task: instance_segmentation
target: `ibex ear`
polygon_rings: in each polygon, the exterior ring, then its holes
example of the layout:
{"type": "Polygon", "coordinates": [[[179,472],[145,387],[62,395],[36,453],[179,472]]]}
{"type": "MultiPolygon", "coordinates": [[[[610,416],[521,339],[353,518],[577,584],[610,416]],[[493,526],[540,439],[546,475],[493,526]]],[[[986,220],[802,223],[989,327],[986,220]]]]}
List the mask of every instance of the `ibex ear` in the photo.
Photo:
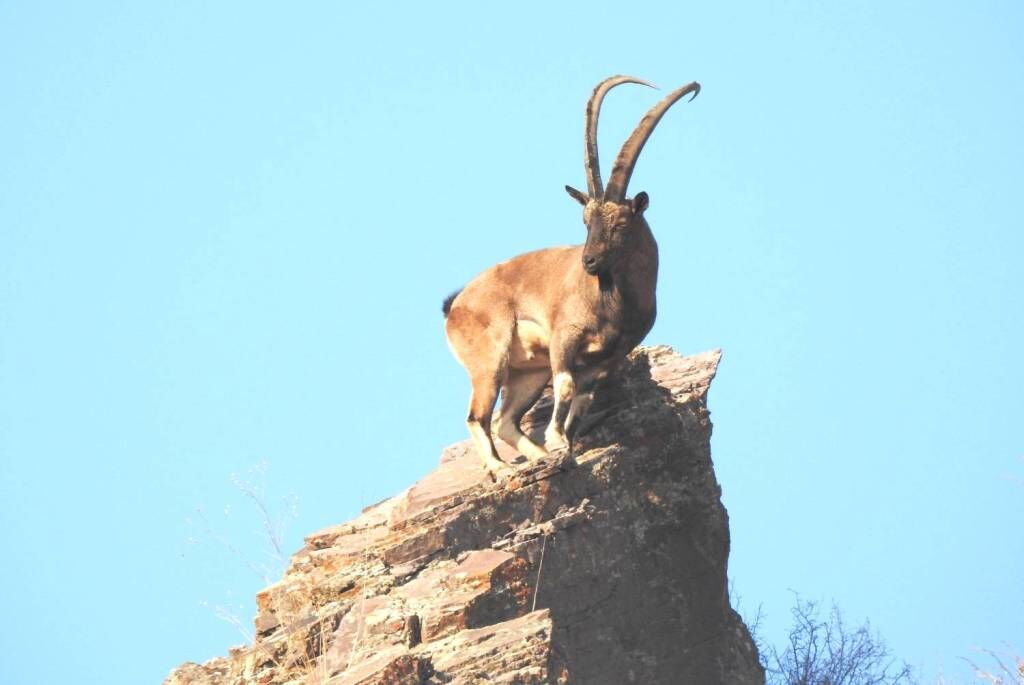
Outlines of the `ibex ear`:
{"type": "Polygon", "coordinates": [[[632,200],[632,206],[634,214],[638,216],[642,214],[649,206],[649,197],[646,192],[640,191],[632,200]]]}
{"type": "Polygon", "coordinates": [[[584,193],[566,184],[565,188],[566,192],[573,198],[582,205],[586,206],[590,198],[584,193]]]}

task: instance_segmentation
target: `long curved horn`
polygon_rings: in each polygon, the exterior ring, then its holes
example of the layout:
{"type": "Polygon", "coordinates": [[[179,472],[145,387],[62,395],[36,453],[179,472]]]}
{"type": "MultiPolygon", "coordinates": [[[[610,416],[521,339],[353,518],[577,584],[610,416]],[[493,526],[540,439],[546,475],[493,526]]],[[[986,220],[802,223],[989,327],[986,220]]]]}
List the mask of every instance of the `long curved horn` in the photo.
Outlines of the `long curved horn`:
{"type": "Polygon", "coordinates": [[[605,200],[619,202],[624,200],[628,184],[641,150],[657,124],[666,111],[679,99],[692,92],[691,101],[700,92],[700,85],[695,81],[672,92],[648,111],[641,120],[632,134],[623,145],[614,163],[605,194],[605,200]]]}
{"type": "Polygon", "coordinates": [[[587,178],[588,190],[590,198],[600,198],[603,192],[603,186],[599,166],[599,160],[597,144],[597,126],[601,105],[605,95],[614,87],[626,83],[633,83],[655,88],[657,87],[644,80],[629,76],[617,75],[605,79],[596,86],[586,106],[585,113],[585,170],[587,178]]]}

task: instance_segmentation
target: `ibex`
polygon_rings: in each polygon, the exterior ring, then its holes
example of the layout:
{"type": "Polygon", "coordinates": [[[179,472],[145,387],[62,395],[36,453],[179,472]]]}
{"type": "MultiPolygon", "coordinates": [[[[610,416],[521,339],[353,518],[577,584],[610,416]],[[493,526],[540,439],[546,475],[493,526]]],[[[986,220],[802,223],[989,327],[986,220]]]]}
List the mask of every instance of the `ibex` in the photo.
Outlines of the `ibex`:
{"type": "Polygon", "coordinates": [[[455,356],[469,373],[472,387],[467,424],[476,448],[492,476],[509,467],[499,458],[491,436],[491,417],[500,388],[503,395],[495,426],[499,437],[532,461],[548,455],[548,449],[565,448],[594,397],[594,390],[646,335],[656,319],[657,244],[644,217],[650,199],[644,191],[627,199],[627,186],[641,150],[664,113],[684,95],[700,93],[696,81],[674,91],[647,112],[618,153],[606,189],[602,186],[597,147],[597,127],[601,104],[608,91],[623,83],[650,84],[634,77],[613,76],[597,84],[585,108],[585,165],[588,193],[566,186],[567,193],[582,205],[587,237],[584,246],[555,247],[527,253],[490,267],[445,301],[446,337],[455,356]],[[522,432],[519,422],[552,378],[554,409],[545,433],[545,446],[538,445],[522,432]]]}

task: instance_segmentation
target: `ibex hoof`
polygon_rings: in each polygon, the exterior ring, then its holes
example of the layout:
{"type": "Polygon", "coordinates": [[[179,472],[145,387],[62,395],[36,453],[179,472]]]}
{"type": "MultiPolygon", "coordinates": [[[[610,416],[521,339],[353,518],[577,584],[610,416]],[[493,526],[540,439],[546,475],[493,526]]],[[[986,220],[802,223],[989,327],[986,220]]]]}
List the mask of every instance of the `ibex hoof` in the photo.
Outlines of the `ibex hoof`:
{"type": "Polygon", "coordinates": [[[584,436],[592,430],[612,413],[612,408],[608,408],[595,412],[589,412],[583,417],[573,422],[571,426],[567,428],[567,433],[574,439],[584,436]]]}
{"type": "Polygon", "coordinates": [[[563,471],[569,470],[577,466],[574,455],[569,447],[565,447],[556,451],[550,452],[549,459],[551,465],[563,471]]]}
{"type": "Polygon", "coordinates": [[[506,463],[498,461],[486,465],[486,471],[493,482],[499,483],[507,480],[514,472],[513,468],[506,463]]]}
{"type": "Polygon", "coordinates": [[[567,438],[563,435],[552,433],[546,433],[544,448],[550,453],[569,448],[569,444],[567,438]]]}

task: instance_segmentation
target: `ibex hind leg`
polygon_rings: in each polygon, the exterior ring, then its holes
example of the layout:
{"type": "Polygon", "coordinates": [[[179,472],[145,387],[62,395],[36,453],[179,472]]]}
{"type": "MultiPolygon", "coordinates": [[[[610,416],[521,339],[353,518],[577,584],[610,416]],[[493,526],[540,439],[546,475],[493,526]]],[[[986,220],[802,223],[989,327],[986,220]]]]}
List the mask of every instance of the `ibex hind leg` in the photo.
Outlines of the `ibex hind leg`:
{"type": "Polygon", "coordinates": [[[497,478],[499,472],[510,469],[507,464],[500,460],[491,435],[491,420],[494,406],[497,398],[500,381],[496,374],[473,376],[469,411],[466,423],[472,439],[486,469],[497,478]]]}
{"type": "Polygon", "coordinates": [[[510,369],[502,390],[502,399],[495,426],[499,437],[530,460],[536,460],[547,456],[547,450],[534,442],[521,431],[520,424],[521,420],[527,411],[539,398],[550,377],[550,372],[546,369],[522,370],[510,369]]]}
{"type": "Polygon", "coordinates": [[[472,389],[466,423],[474,445],[486,469],[495,476],[503,470],[507,471],[510,467],[499,459],[491,436],[491,420],[499,389],[506,377],[508,365],[507,352],[512,325],[501,325],[501,311],[492,311],[489,316],[466,306],[460,306],[461,296],[452,304],[446,322],[446,333],[449,344],[456,357],[469,373],[472,389]]]}

